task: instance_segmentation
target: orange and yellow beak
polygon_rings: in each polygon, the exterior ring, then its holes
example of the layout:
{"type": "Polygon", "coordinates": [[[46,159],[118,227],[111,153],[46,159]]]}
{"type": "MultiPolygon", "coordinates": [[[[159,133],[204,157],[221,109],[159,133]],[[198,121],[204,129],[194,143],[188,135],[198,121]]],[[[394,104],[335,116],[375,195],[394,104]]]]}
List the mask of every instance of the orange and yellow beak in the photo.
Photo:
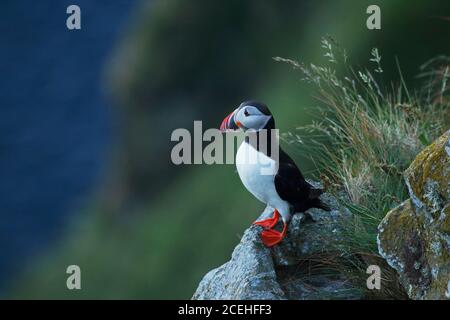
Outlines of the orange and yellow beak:
{"type": "Polygon", "coordinates": [[[236,110],[232,112],[226,117],[225,117],[220,126],[220,130],[223,132],[235,130],[239,129],[239,121],[237,124],[236,122],[234,118],[235,118],[235,114],[236,110]]]}

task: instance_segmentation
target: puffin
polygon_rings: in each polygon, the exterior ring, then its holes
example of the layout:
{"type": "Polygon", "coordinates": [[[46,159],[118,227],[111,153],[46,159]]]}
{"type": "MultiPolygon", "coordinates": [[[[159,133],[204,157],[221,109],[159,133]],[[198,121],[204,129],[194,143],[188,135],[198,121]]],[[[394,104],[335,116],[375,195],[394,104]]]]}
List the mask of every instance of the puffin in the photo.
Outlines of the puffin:
{"type": "Polygon", "coordinates": [[[221,132],[238,131],[245,131],[245,138],[240,145],[236,154],[235,162],[238,174],[243,184],[249,192],[259,200],[274,209],[272,217],[266,219],[252,223],[262,227],[261,240],[266,247],[272,247],[278,244],[285,238],[292,216],[296,213],[303,213],[311,208],[318,208],[326,211],[330,211],[329,207],[318,198],[324,191],[314,187],[306,181],[300,170],[288,154],[282,150],[277,141],[272,138],[275,127],[275,120],[268,107],[263,103],[252,100],[242,103],[222,121],[220,128],[221,132]],[[280,232],[275,229],[281,216],[283,226],[280,232]],[[263,170],[269,166],[274,170],[263,170]]]}

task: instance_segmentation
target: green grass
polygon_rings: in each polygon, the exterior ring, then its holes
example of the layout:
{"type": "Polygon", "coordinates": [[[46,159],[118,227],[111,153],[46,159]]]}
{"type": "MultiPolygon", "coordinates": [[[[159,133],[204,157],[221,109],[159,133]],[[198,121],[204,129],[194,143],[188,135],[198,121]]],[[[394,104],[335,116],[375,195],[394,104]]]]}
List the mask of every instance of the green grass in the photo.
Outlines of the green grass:
{"type": "MultiPolygon", "coordinates": [[[[373,68],[356,69],[348,64],[346,52],[331,37],[323,38],[322,44],[328,63],[322,66],[301,63],[296,61],[277,57],[276,61],[285,62],[301,72],[303,79],[315,86],[320,106],[313,111],[318,116],[312,124],[300,127],[296,131],[285,134],[284,139],[291,144],[296,144],[308,153],[315,162],[318,175],[323,181],[328,191],[341,195],[342,202],[354,215],[353,223],[346,226],[346,234],[339,248],[345,248],[343,255],[335,262],[335,267],[355,280],[355,284],[364,288],[368,263],[384,263],[378,253],[376,239],[378,225],[387,212],[409,197],[402,175],[418,153],[427,145],[449,128],[449,116],[450,104],[448,98],[449,59],[444,57],[433,60],[423,66],[421,77],[426,79],[426,83],[418,91],[411,91],[406,87],[399,67],[399,84],[389,85],[382,81],[383,72],[380,54],[377,49],[372,49],[369,61],[373,68]]],[[[376,297],[381,298],[404,298],[404,293],[399,288],[393,270],[384,273],[385,287],[376,297]]]]}

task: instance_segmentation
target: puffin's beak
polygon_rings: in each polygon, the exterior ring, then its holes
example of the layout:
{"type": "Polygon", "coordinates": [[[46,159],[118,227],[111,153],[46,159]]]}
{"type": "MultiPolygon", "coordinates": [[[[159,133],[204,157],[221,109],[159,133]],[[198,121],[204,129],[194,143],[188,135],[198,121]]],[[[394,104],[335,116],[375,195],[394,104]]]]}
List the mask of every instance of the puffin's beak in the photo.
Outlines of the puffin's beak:
{"type": "Polygon", "coordinates": [[[234,117],[236,110],[235,110],[226,117],[225,118],[222,122],[220,126],[220,130],[223,132],[229,131],[231,130],[235,130],[239,129],[239,128],[235,122],[234,117]]]}

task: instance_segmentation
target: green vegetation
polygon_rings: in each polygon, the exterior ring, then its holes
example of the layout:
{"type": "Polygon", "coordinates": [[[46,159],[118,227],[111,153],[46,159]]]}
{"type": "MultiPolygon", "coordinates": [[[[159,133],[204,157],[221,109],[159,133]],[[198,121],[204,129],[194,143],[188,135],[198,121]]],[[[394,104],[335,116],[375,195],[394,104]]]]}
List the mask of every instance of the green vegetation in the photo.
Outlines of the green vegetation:
{"type": "MultiPolygon", "coordinates": [[[[324,40],[330,64],[325,66],[307,65],[279,57],[274,60],[286,62],[302,72],[305,80],[317,86],[321,106],[314,111],[319,120],[284,135],[284,140],[306,151],[313,159],[327,190],[342,195],[342,190],[351,202],[342,201],[355,215],[354,223],[346,227],[348,232],[343,243],[335,244],[347,251],[342,255],[324,255],[310,259],[323,264],[353,279],[358,286],[365,285],[367,262],[383,263],[378,256],[376,242],[376,227],[387,211],[408,197],[402,177],[402,173],[420,150],[449,126],[446,80],[448,76],[445,69],[423,74],[432,77],[422,93],[411,93],[403,84],[389,94],[376,79],[376,74],[382,72],[378,51],[372,51],[375,74],[368,70],[358,71],[348,66],[344,51],[330,40],[324,40]],[[341,75],[333,68],[342,62],[344,71],[341,75]]],[[[204,253],[219,249],[230,253],[239,240],[239,233],[233,237],[222,235],[223,230],[238,230],[244,224],[249,225],[263,205],[251,200],[239,185],[238,176],[228,180],[231,166],[210,166],[186,175],[160,199],[158,205],[142,209],[139,222],[110,220],[100,208],[91,216],[86,213],[85,224],[79,225],[71,231],[70,243],[47,260],[25,278],[19,290],[20,297],[73,298],[147,298],[178,297],[177,292],[184,292],[186,287],[194,288],[205,271],[203,258],[204,253]],[[75,261],[82,267],[84,288],[79,293],[65,290],[65,267],[75,261]],[[43,295],[41,283],[54,284],[46,287],[43,295]],[[227,190],[227,198],[223,197],[221,190],[227,190]],[[240,211],[238,216],[230,210],[240,211]],[[178,213],[176,221],[171,217],[178,213]],[[172,277],[183,280],[171,281],[172,277]],[[197,199],[202,199],[200,207],[197,199]],[[179,236],[186,240],[180,242],[179,236]]],[[[377,298],[393,298],[404,297],[392,274],[384,274],[388,286],[377,298]]],[[[223,263],[224,257],[215,257],[213,267],[223,263]]]]}
{"type": "MultiPolygon", "coordinates": [[[[274,1],[270,2],[233,0],[217,3],[206,0],[191,2],[169,1],[153,1],[142,7],[107,70],[111,96],[118,105],[120,125],[116,159],[112,159],[105,190],[93,198],[93,204],[70,224],[60,241],[44,256],[37,255],[15,288],[12,297],[29,298],[142,298],[148,299],[190,298],[204,273],[227,261],[243,232],[263,209],[263,205],[251,196],[241,184],[233,166],[173,166],[170,162],[170,134],[175,127],[191,128],[193,120],[203,120],[205,128],[218,126],[223,117],[244,99],[254,98],[267,102],[274,114],[281,131],[297,135],[293,128],[308,124],[317,114],[317,109],[307,114],[304,109],[318,103],[311,99],[310,87],[298,82],[298,74],[271,60],[273,56],[301,57],[318,63],[322,60],[317,40],[329,31],[349,49],[349,61],[363,63],[357,59],[376,45],[386,58],[397,55],[407,73],[405,80],[409,85],[417,66],[426,59],[448,49],[448,21],[429,18],[439,16],[446,4],[435,1],[398,2],[389,0],[378,1],[383,10],[383,32],[370,31],[365,28],[366,10],[371,1],[274,1]],[[66,267],[71,264],[79,264],[82,271],[82,290],[78,292],[66,290],[66,267]],[[413,34],[411,27],[420,23],[413,34]]],[[[360,195],[357,184],[365,177],[364,165],[349,148],[349,141],[333,137],[331,120],[339,121],[339,114],[325,104],[327,114],[333,115],[321,124],[332,136],[323,138],[324,131],[314,132],[322,137],[312,150],[309,143],[285,145],[307,177],[316,172],[310,158],[300,157],[307,154],[316,162],[318,170],[331,180],[325,182],[330,190],[346,181],[353,197],[361,197],[354,210],[381,217],[388,208],[404,198],[405,192],[399,176],[390,179],[399,185],[389,202],[380,210],[370,203],[371,196],[384,197],[383,191],[372,194],[371,186],[380,186],[378,180],[388,175],[377,169],[369,188],[360,195]],[[346,158],[334,152],[343,149],[346,158]],[[338,167],[344,159],[346,166],[338,167]]],[[[375,247],[373,232],[376,219],[371,220],[360,214],[361,233],[351,231],[348,264],[355,263],[353,252],[372,253],[375,247]]],[[[400,171],[407,165],[409,149],[406,139],[403,159],[384,159],[376,148],[375,134],[366,150],[376,164],[395,164],[400,171]]],[[[367,117],[367,125],[382,129],[382,138],[396,139],[395,132],[384,132],[380,122],[384,118],[372,118],[374,112],[359,104],[358,111],[367,117]]],[[[318,90],[332,96],[337,106],[345,96],[325,79],[332,79],[325,74],[318,90]]],[[[420,127],[412,143],[419,149],[433,138],[436,131],[420,127]]],[[[425,108],[426,104],[410,104],[403,87],[397,113],[425,108]]],[[[357,91],[373,107],[373,90],[367,90],[356,73],[357,91]]],[[[383,73],[374,72],[374,76],[392,77],[396,68],[384,60],[383,73]]],[[[383,99],[377,97],[379,108],[394,105],[387,102],[393,98],[385,95],[383,99]]],[[[355,136],[357,147],[368,138],[355,136]]],[[[340,72],[346,65],[330,63],[340,72]]],[[[343,114],[352,114],[349,101],[343,114]]],[[[399,135],[405,135],[409,129],[403,128],[399,135]]],[[[388,165],[386,172],[395,172],[388,165]]],[[[301,139],[307,139],[303,129],[301,139]]],[[[412,94],[411,101],[418,101],[412,94]]],[[[371,167],[367,175],[374,173],[371,167]]],[[[407,116],[394,113],[396,117],[407,116]]]]}
{"type": "MultiPolygon", "coordinates": [[[[426,77],[427,81],[420,91],[412,92],[406,87],[399,69],[400,84],[392,88],[386,87],[381,78],[383,72],[380,54],[376,48],[372,49],[370,60],[373,64],[373,69],[355,70],[348,62],[346,52],[332,38],[323,38],[322,45],[329,63],[325,66],[309,65],[292,60],[276,57],[276,61],[286,62],[302,73],[304,80],[316,86],[321,106],[315,109],[318,120],[309,125],[299,127],[298,131],[285,134],[285,139],[290,143],[298,143],[314,160],[320,176],[329,192],[338,193],[344,205],[354,214],[354,222],[346,226],[347,231],[342,243],[337,244],[340,252],[345,251],[335,262],[340,271],[355,279],[358,286],[365,285],[367,261],[382,261],[378,255],[376,238],[378,225],[387,212],[409,197],[403,178],[403,173],[421,150],[450,127],[450,100],[448,100],[449,59],[444,57],[434,59],[423,66],[421,77],[426,77]],[[341,73],[335,69],[342,63],[341,73]]],[[[403,293],[399,290],[393,273],[385,276],[386,284],[383,291],[376,297],[387,298],[403,298],[403,293]]],[[[328,265],[331,257],[326,257],[328,265]]]]}

